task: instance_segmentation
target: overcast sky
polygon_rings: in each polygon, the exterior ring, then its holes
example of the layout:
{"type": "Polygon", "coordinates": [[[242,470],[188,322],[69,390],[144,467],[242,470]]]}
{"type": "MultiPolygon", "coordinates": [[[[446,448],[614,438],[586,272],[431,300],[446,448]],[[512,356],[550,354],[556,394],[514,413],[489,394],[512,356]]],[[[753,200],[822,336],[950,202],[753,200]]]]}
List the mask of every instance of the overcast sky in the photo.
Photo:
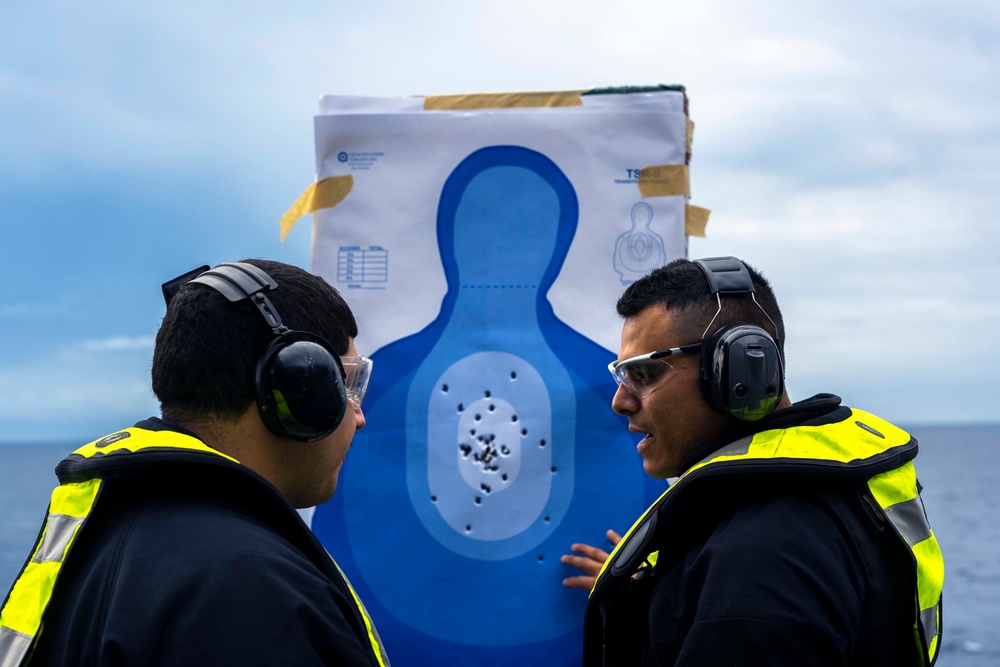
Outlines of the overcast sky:
{"type": "Polygon", "coordinates": [[[388,96],[666,84],[684,84],[696,127],[691,165],[692,203],[712,210],[706,239],[691,239],[690,258],[736,254],[761,269],[774,283],[788,326],[788,384],[794,400],[822,391],[839,393],[847,403],[903,423],[1000,421],[993,395],[1000,372],[1000,308],[995,291],[1000,282],[1000,3],[986,2],[764,0],[757,2],[640,0],[624,4],[579,0],[236,3],[38,2],[0,7],[0,354],[0,441],[90,440],[158,412],[147,383],[152,342],[163,308],[159,283],[195,266],[259,255],[309,267],[309,218],[303,219],[282,244],[277,220],[315,178],[312,117],[323,94],[388,96]]]}

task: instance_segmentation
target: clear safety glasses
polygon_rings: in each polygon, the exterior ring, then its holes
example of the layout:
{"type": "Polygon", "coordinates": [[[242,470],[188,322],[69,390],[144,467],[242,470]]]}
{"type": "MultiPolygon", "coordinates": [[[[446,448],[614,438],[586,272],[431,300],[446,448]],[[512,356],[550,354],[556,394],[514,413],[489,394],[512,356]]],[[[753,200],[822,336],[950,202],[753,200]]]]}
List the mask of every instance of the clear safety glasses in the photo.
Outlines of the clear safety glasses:
{"type": "Polygon", "coordinates": [[[364,399],[371,377],[373,363],[371,359],[361,356],[339,357],[345,372],[345,386],[348,398],[355,407],[360,407],[364,399]]]}
{"type": "Polygon", "coordinates": [[[671,375],[673,368],[664,358],[701,350],[701,343],[694,343],[675,348],[659,350],[620,361],[609,363],[608,368],[618,385],[624,386],[627,391],[637,398],[644,398],[649,395],[666,381],[671,375]]]}

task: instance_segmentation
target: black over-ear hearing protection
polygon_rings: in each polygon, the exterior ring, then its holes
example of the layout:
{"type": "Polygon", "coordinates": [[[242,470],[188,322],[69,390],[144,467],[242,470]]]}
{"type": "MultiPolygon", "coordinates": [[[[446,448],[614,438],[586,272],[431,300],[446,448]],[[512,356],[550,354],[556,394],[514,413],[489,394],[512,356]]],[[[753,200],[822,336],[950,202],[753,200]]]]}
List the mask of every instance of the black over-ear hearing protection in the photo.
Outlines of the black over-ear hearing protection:
{"type": "MultiPolygon", "coordinates": [[[[783,370],[778,341],[762,328],[748,323],[734,322],[724,326],[702,342],[702,389],[709,404],[716,410],[744,421],[756,421],[772,413],[783,394],[783,370]]],[[[752,279],[745,265],[736,257],[717,257],[693,261],[705,272],[712,293],[720,305],[715,317],[721,312],[721,295],[749,294],[756,304],[752,279]]],[[[767,318],[774,324],[769,315],[761,308],[767,318]]]]}
{"type": "Polygon", "coordinates": [[[339,358],[326,340],[316,334],[290,330],[285,325],[265,293],[279,286],[266,272],[251,264],[240,262],[221,264],[194,277],[190,282],[201,283],[214,289],[232,302],[248,299],[256,306],[275,336],[257,362],[255,373],[255,390],[258,410],[264,424],[275,434],[303,442],[310,442],[324,438],[337,428],[345,415],[348,401],[344,383],[344,370],[339,358]]]}

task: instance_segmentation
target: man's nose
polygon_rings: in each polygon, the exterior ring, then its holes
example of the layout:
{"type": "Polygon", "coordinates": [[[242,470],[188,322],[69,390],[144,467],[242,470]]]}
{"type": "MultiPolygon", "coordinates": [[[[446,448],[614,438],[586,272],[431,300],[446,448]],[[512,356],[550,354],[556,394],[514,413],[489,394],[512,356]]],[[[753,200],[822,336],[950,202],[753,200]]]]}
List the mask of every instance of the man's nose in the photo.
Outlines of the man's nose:
{"type": "Polygon", "coordinates": [[[619,385],[612,400],[612,407],[615,412],[622,415],[634,414],[639,409],[639,400],[628,391],[623,385],[619,385]]]}

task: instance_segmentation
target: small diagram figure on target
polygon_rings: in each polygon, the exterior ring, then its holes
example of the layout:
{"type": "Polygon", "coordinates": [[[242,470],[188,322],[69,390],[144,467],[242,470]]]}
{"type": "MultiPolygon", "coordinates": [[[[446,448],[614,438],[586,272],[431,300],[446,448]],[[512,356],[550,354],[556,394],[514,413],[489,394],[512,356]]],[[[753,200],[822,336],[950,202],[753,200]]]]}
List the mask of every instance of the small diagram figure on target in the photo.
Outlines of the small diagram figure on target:
{"type": "Polygon", "coordinates": [[[622,285],[629,285],[653,269],[665,264],[666,256],[663,239],[650,229],[653,218],[653,209],[649,204],[640,201],[631,208],[631,229],[619,236],[616,242],[613,260],[614,269],[620,276],[622,285]]]}

